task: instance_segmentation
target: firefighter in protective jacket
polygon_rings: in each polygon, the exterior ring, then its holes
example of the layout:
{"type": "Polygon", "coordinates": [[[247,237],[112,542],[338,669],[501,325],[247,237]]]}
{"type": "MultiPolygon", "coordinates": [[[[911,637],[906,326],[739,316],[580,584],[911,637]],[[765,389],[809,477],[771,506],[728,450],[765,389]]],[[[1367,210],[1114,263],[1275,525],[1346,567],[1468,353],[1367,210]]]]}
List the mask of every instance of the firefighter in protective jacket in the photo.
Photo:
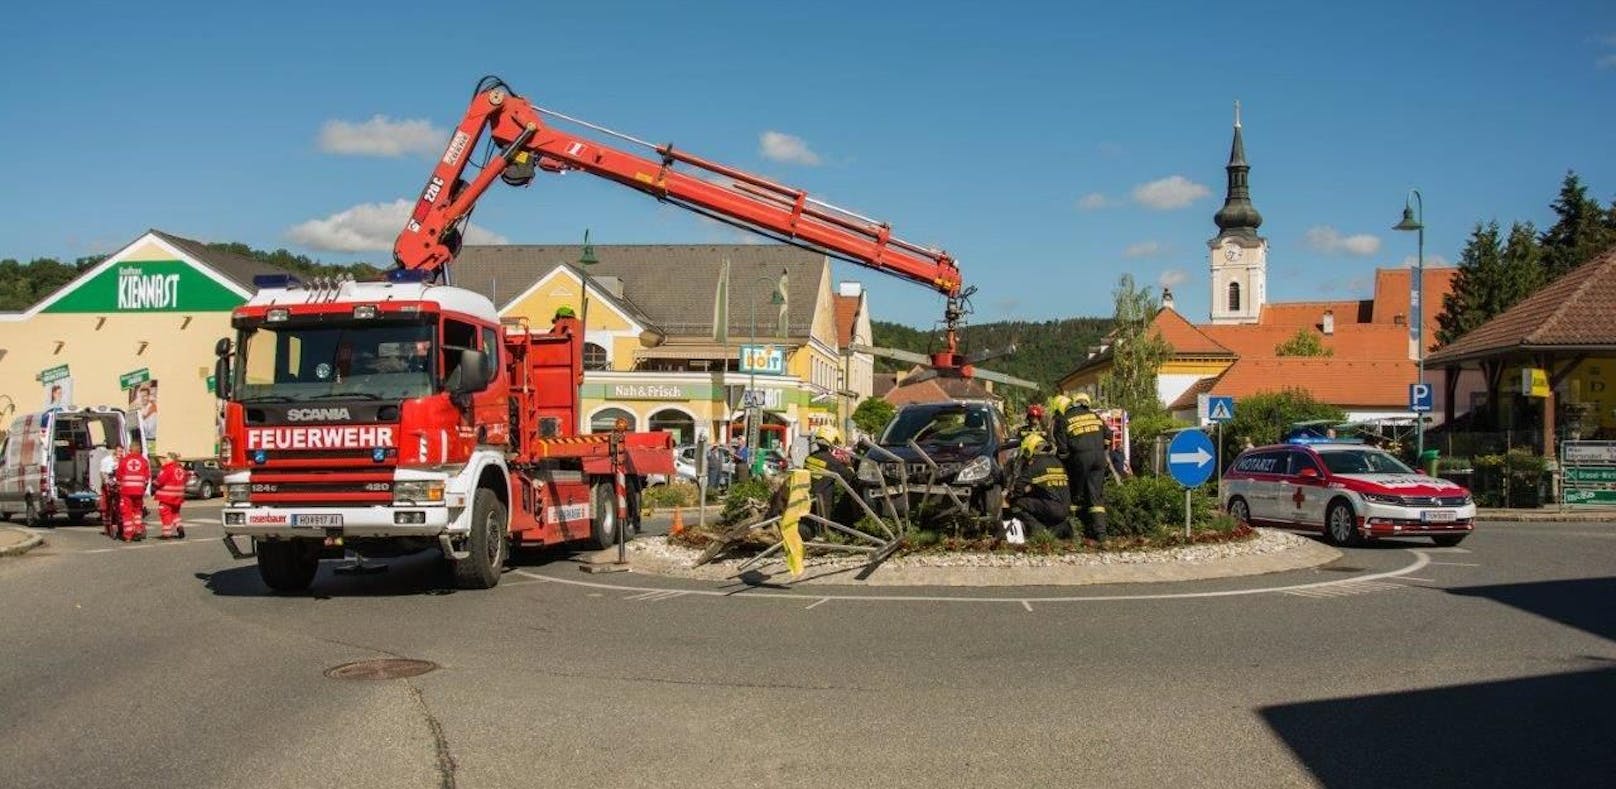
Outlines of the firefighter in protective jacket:
{"type": "MultiPolygon", "coordinates": [[[[824,426],[815,431],[812,441],[812,449],[804,462],[804,468],[816,473],[810,490],[814,514],[844,525],[854,525],[859,519],[858,507],[830,475],[838,476],[852,489],[856,491],[857,475],[841,450],[841,433],[832,426],[824,426]]],[[[804,536],[811,539],[820,529],[819,525],[805,520],[802,524],[804,536]]]]}
{"type": "Polygon", "coordinates": [[[118,461],[117,480],[120,497],[122,540],[129,541],[145,539],[144,513],[144,499],[152,480],[151,467],[144,453],[136,449],[131,449],[118,461]]]}
{"type": "Polygon", "coordinates": [[[1111,436],[1110,428],[1101,417],[1092,411],[1088,393],[1078,393],[1072,399],[1070,407],[1058,418],[1057,447],[1064,460],[1071,486],[1072,499],[1084,523],[1086,535],[1092,539],[1103,540],[1107,535],[1106,510],[1104,505],[1103,488],[1108,471],[1108,447],[1111,436]]]}
{"type": "Polygon", "coordinates": [[[170,452],[167,456],[167,461],[161,468],[156,478],[156,498],[158,502],[161,525],[161,538],[166,539],[186,536],[180,520],[180,510],[185,498],[185,488],[189,473],[180,463],[178,453],[170,452]]]}
{"type": "Polygon", "coordinates": [[[1011,486],[1010,512],[1012,516],[1020,519],[1031,534],[1041,529],[1048,529],[1057,537],[1064,539],[1073,536],[1069,519],[1071,500],[1067,471],[1054,453],[1052,445],[1039,433],[1032,433],[1022,440],[1020,447],[1021,456],[1016,475],[1011,486]]]}

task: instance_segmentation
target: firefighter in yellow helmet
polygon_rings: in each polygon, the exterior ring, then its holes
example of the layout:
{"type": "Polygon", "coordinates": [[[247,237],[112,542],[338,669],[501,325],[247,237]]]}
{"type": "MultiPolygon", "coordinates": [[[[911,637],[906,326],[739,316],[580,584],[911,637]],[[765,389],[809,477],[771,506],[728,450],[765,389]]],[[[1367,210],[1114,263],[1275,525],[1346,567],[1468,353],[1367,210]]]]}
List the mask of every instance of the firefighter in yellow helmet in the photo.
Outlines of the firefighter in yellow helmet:
{"type": "Polygon", "coordinates": [[[1064,461],[1071,487],[1071,498],[1083,521],[1086,536],[1095,540],[1105,540],[1107,533],[1103,488],[1108,471],[1108,448],[1111,437],[1110,427],[1092,410],[1090,395],[1080,392],[1073,396],[1070,407],[1057,417],[1053,431],[1058,453],[1064,461]]]}
{"type": "Polygon", "coordinates": [[[1053,447],[1041,433],[1030,433],[1020,443],[1020,461],[1017,465],[1017,472],[1011,484],[1009,510],[1011,516],[1020,519],[1029,534],[1045,529],[1062,539],[1073,536],[1069,515],[1071,502],[1070,489],[1066,469],[1054,454],[1053,447]]]}
{"type": "MultiPolygon", "coordinates": [[[[842,445],[842,435],[836,427],[826,425],[817,429],[812,436],[811,450],[804,462],[804,468],[815,474],[811,488],[812,512],[816,515],[844,525],[857,523],[859,512],[857,505],[832,475],[842,478],[849,488],[856,491],[857,476],[842,445]]],[[[800,526],[804,539],[811,539],[820,531],[820,525],[804,518],[800,526]]]]}

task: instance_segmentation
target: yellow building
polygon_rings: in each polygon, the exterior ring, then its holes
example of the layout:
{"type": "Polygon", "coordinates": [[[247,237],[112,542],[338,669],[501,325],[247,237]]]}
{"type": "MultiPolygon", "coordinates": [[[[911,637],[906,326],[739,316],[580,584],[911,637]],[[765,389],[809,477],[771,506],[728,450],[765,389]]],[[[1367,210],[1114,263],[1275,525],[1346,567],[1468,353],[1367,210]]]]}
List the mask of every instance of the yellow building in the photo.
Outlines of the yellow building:
{"type": "Polygon", "coordinates": [[[679,444],[693,443],[699,435],[724,440],[740,432],[744,392],[754,389],[777,440],[804,434],[821,425],[845,426],[862,393],[869,393],[870,360],[851,353],[841,339],[866,336],[869,316],[862,289],[833,287],[831,266],[826,256],[786,245],[595,245],[592,249],[599,262],[580,267],[583,247],[575,245],[466,246],[453,269],[454,284],[489,295],[506,319],[523,318],[542,328],[559,308],[571,307],[586,323],[583,431],[606,430],[620,417],[637,430],[671,430],[679,444]],[[842,307],[844,332],[838,326],[837,295],[858,298],[858,308],[842,307]],[[742,356],[755,364],[743,369],[742,356]]]}
{"type": "Polygon", "coordinates": [[[198,457],[215,453],[217,407],[212,378],[215,342],[231,334],[229,312],[251,295],[253,276],[281,271],[243,256],[214,250],[200,243],[152,229],[24,312],[0,314],[0,422],[8,423],[20,414],[43,410],[53,403],[74,406],[112,406],[138,409],[147,442],[158,451],[198,457]]]}

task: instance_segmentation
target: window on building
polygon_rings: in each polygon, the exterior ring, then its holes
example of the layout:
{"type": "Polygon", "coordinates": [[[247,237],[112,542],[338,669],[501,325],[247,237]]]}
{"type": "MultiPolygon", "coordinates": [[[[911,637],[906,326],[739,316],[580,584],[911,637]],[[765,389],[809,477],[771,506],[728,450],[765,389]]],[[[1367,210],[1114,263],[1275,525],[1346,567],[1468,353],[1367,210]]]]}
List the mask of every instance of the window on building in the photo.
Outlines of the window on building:
{"type": "Polygon", "coordinates": [[[651,414],[649,421],[649,429],[653,431],[666,431],[672,434],[676,446],[694,443],[695,427],[694,418],[680,410],[669,408],[651,414]]]}
{"type": "Polygon", "coordinates": [[[597,371],[609,369],[609,362],[606,350],[603,346],[595,343],[585,342],[583,348],[583,366],[585,370],[597,371]]]}
{"type": "Polygon", "coordinates": [[[637,419],[633,413],[620,408],[607,408],[595,413],[590,419],[590,433],[608,433],[613,431],[617,419],[621,418],[626,420],[628,432],[636,431],[637,419]]]}
{"type": "Polygon", "coordinates": [[[1241,296],[1239,283],[1230,283],[1228,287],[1228,294],[1227,298],[1228,304],[1227,311],[1236,312],[1241,309],[1241,296]]]}

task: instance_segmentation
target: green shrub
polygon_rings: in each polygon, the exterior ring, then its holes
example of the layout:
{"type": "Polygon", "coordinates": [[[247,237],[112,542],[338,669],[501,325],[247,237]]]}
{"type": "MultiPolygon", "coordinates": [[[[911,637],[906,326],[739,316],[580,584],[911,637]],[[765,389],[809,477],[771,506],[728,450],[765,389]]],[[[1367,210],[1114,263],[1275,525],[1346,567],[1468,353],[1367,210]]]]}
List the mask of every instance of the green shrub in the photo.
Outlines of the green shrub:
{"type": "MultiPolygon", "coordinates": [[[[1162,537],[1182,533],[1184,520],[1184,488],[1169,477],[1141,475],[1124,479],[1123,483],[1108,482],[1105,492],[1109,535],[1119,537],[1162,537]]],[[[1197,531],[1212,528],[1216,507],[1210,486],[1203,486],[1192,492],[1192,524],[1197,531]]]]}
{"type": "Polygon", "coordinates": [[[746,481],[733,484],[725,496],[720,521],[726,524],[735,524],[745,517],[757,507],[766,507],[774,494],[774,490],[765,479],[754,478],[746,481]]]}
{"type": "Polygon", "coordinates": [[[1546,459],[1526,449],[1513,449],[1504,454],[1485,455],[1472,458],[1473,477],[1472,492],[1480,507],[1537,507],[1542,505],[1541,491],[1548,475],[1546,459]]]}
{"type": "Polygon", "coordinates": [[[699,495],[699,489],[693,484],[682,482],[675,482],[650,488],[642,492],[641,497],[642,504],[647,508],[656,509],[695,506],[699,495]]]}

